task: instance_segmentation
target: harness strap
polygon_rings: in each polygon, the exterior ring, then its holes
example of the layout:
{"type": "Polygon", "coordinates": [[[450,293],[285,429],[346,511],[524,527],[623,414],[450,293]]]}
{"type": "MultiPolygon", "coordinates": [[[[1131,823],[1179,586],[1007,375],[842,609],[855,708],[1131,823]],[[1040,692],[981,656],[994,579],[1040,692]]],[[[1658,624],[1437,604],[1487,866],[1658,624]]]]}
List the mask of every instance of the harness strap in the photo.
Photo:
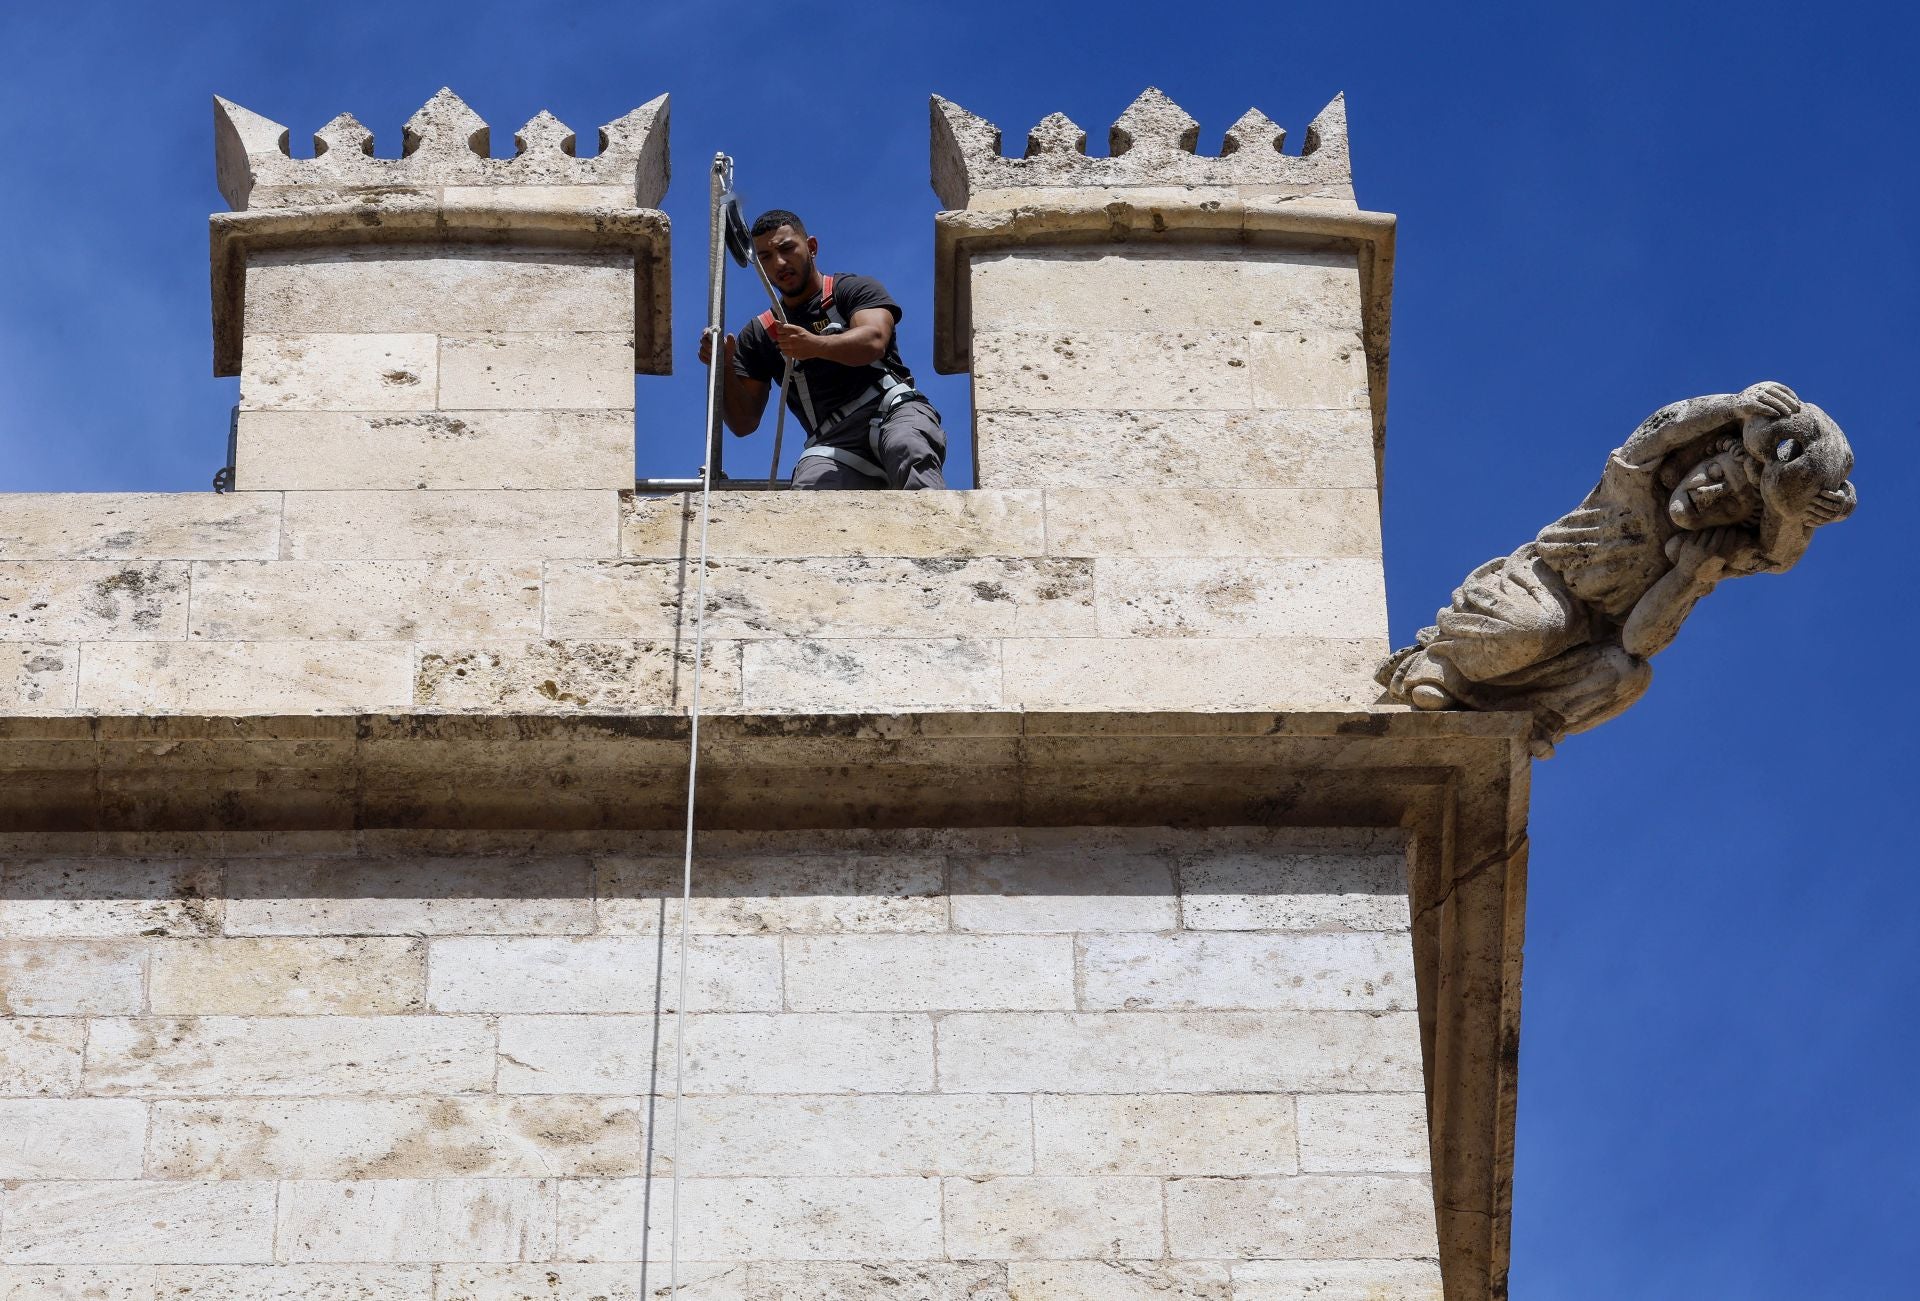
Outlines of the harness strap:
{"type": "Polygon", "coordinates": [[[820,458],[832,460],[845,465],[869,476],[885,480],[887,476],[885,470],[878,464],[845,449],[813,445],[803,452],[799,459],[820,458]]]}

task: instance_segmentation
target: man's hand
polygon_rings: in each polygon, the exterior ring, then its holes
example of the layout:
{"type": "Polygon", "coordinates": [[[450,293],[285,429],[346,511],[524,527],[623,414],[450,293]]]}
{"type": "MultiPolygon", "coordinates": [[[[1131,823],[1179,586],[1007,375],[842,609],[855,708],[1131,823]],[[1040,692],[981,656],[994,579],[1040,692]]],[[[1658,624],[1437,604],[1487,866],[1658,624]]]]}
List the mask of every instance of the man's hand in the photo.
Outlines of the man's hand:
{"type": "Polygon", "coordinates": [[[1857,500],[1852,482],[1847,482],[1839,489],[1824,490],[1809,503],[1808,512],[1811,520],[1816,527],[1847,518],[1854,510],[1857,500]]]}
{"type": "MultiPolygon", "coordinates": [[[[710,331],[702,330],[698,351],[698,358],[702,366],[710,364],[712,352],[712,336],[710,331]]],[[[726,366],[731,370],[737,346],[736,336],[732,334],[725,334],[723,344],[723,353],[726,366]]]]}
{"type": "Polygon", "coordinates": [[[1725,577],[1751,574],[1763,566],[1754,537],[1746,530],[1731,525],[1678,534],[1667,543],[1668,555],[1676,570],[1690,574],[1697,580],[1712,584],[1725,577]]]}
{"type": "Polygon", "coordinates": [[[771,328],[775,344],[783,357],[791,361],[799,361],[824,356],[824,351],[821,345],[821,338],[797,324],[775,322],[771,328]]]}
{"type": "Polygon", "coordinates": [[[1763,381],[1748,387],[1735,397],[1736,413],[1743,418],[1771,419],[1794,415],[1801,409],[1802,403],[1792,389],[1777,381],[1763,381]]]}

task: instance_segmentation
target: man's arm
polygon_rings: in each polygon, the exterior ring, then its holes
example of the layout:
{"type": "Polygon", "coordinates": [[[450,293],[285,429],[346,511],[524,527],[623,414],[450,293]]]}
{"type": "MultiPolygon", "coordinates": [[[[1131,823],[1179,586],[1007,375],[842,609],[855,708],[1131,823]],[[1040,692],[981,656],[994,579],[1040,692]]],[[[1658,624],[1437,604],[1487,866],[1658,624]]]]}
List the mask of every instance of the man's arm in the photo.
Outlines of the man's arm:
{"type": "Polygon", "coordinates": [[[1736,394],[1716,394],[1689,399],[1663,407],[1645,420],[1614,455],[1631,466],[1647,467],[1708,432],[1736,421],[1792,415],[1800,409],[1800,400],[1789,387],[1774,381],[1762,381],[1736,394]]]}
{"type": "Polygon", "coordinates": [[[846,330],[832,335],[817,335],[797,326],[774,325],[775,341],[782,356],[794,361],[818,359],[853,367],[868,365],[878,361],[885,355],[893,336],[894,320],[892,313],[884,308],[866,308],[853,313],[846,330]]]}
{"type": "MultiPolygon", "coordinates": [[[[738,342],[735,335],[727,334],[723,344],[723,422],[738,436],[750,435],[757,429],[770,396],[771,384],[743,376],[736,371],[734,363],[738,342]]],[[[699,347],[699,359],[703,366],[711,363],[711,337],[703,330],[699,347]]]]}
{"type": "Polygon", "coordinates": [[[1673,565],[1637,602],[1622,629],[1622,644],[1629,653],[1642,658],[1653,656],[1671,643],[1698,600],[1712,591],[1721,580],[1753,573],[1763,566],[1746,531],[1730,527],[1678,534],[1667,545],[1673,565]]]}

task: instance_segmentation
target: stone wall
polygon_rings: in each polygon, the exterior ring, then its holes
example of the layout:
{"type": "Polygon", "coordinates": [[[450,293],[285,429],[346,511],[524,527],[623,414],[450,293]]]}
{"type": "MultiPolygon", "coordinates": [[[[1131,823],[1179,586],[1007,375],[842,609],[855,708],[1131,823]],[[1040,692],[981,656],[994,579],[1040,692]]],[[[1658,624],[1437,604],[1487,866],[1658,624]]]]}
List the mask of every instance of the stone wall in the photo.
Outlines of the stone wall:
{"type": "MultiPolygon", "coordinates": [[[[1439,1295],[1402,840],[1397,832],[1076,829],[707,834],[691,924],[682,1254],[703,1301],[894,1297],[1094,1301],[1439,1295]]],[[[655,833],[369,833],[11,839],[0,875],[0,1180],[0,1296],[148,1298],[179,1286],[199,1301],[247,1297],[638,1298],[664,1286],[679,860],[677,837],[655,833]]]]}

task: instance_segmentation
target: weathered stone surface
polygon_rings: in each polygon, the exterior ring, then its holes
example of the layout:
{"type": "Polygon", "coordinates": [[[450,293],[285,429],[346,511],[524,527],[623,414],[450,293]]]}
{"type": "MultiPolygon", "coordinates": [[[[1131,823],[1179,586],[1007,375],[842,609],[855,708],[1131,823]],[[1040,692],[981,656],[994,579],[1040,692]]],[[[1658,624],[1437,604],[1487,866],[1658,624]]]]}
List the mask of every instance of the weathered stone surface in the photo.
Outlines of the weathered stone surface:
{"type": "Polygon", "coordinates": [[[421,248],[376,245],[261,252],[249,257],[244,320],[246,335],[308,333],[396,334],[401,333],[470,334],[499,329],[630,333],[635,328],[632,255],[523,248],[488,249],[483,247],[421,248]]]}
{"type": "Polygon", "coordinates": [[[1199,930],[1330,930],[1405,931],[1408,927],[1408,867],[1404,853],[1371,855],[1351,854],[1294,854],[1217,852],[1195,854],[1181,864],[1181,907],[1184,927],[1199,930]]]}
{"type": "MultiPolygon", "coordinates": [[[[676,1007],[677,967],[662,962],[663,944],[657,937],[613,938],[448,938],[432,942],[428,1002],[437,1011],[534,1012],[648,1012],[676,1007]]],[[[689,1011],[778,1011],[781,1007],[780,941],[770,936],[705,936],[689,941],[689,1011]]]]}
{"type": "Polygon", "coordinates": [[[188,568],[184,563],[70,562],[0,562],[0,640],[37,642],[102,642],[132,640],[177,639],[185,636],[188,568]]]}
{"type": "Polygon", "coordinates": [[[955,1013],[942,1018],[938,1025],[940,1089],[953,1092],[1182,1093],[1219,1090],[1276,1091],[1375,1089],[1410,1091],[1422,1087],[1416,1018],[1410,1013],[1007,1013],[955,1013]]]}
{"type": "Polygon", "coordinates": [[[951,1263],[896,1262],[880,1264],[823,1261],[819,1262],[754,1262],[745,1266],[750,1297],[755,1301],[899,1301],[909,1297],[919,1301],[1006,1301],[1003,1265],[979,1262],[951,1263]]]}
{"type": "Polygon", "coordinates": [[[0,1255],[7,1264],[233,1263],[266,1262],[273,1260],[275,1187],[270,1181],[175,1182],[66,1180],[54,1182],[16,1182],[0,1191],[0,1255]]]}
{"type": "Polygon", "coordinates": [[[1248,353],[1253,384],[1253,405],[1269,409],[1295,411],[1323,409],[1356,410],[1368,407],[1369,395],[1366,353],[1358,332],[1299,330],[1280,333],[1253,333],[1248,353]]]}
{"type": "Polygon", "coordinates": [[[1271,558],[1278,557],[1379,557],[1381,548],[1377,495],[1369,489],[1087,489],[1053,488],[1046,491],[1048,555],[1271,558]]]}
{"type": "Polygon", "coordinates": [[[350,1182],[288,1181],[280,1186],[277,1232],[280,1254],[290,1262],[522,1261],[552,1257],[556,1183],[548,1180],[453,1179],[350,1182]]]}
{"type": "Polygon", "coordinates": [[[437,337],[430,333],[308,333],[300,334],[253,334],[246,339],[241,372],[240,405],[246,411],[429,411],[440,405],[436,397],[440,382],[437,337]]]}
{"type": "Polygon", "coordinates": [[[1233,1267],[1235,1301],[1296,1301],[1305,1296],[1317,1301],[1443,1301],[1442,1275],[1437,1262],[1430,1260],[1359,1260],[1297,1261],[1257,1260],[1236,1263],[1233,1267]]]}
{"type": "Polygon", "coordinates": [[[1304,1175],[1285,1179],[1178,1179],[1166,1184],[1168,1241],[1174,1255],[1207,1258],[1340,1258],[1344,1257],[1429,1258],[1438,1255],[1431,1186],[1427,1180],[1405,1177],[1333,1177],[1304,1175]]]}
{"type": "Polygon", "coordinates": [[[1063,331],[1137,328],[1154,331],[1216,331],[1225,328],[1321,328],[1358,332],[1361,327],[1361,284],[1355,255],[1265,248],[1177,245],[1161,246],[1035,248],[984,254],[971,259],[972,320],[976,331],[1031,330],[1063,331]]]}
{"type": "Polygon", "coordinates": [[[444,410],[554,410],[602,408],[631,412],[635,402],[632,334],[579,331],[528,333],[516,322],[502,322],[514,332],[499,329],[485,334],[443,336],[440,340],[439,407],[444,410]]]}
{"type": "Polygon", "coordinates": [[[1004,933],[1165,930],[1178,926],[1171,860],[1162,856],[1062,849],[954,859],[951,889],[952,923],[956,930],[1004,933]]]}
{"type": "Polygon", "coordinates": [[[140,1178],[148,1108],[136,1100],[72,1099],[0,1099],[0,1179],[135,1179],[140,1178]]]}
{"type": "Polygon", "coordinates": [[[90,1033],[84,1081],[89,1092],[107,1096],[274,1095],[461,1093],[490,1088],[493,1075],[493,1041],[487,1023],[475,1017],[350,1017],[298,1018],[212,1016],[95,1020],[90,1033]]]}
{"type": "Polygon", "coordinates": [[[1001,643],[984,640],[950,638],[938,639],[759,640],[742,643],[743,675],[742,706],[749,709],[778,709],[784,711],[879,711],[888,709],[993,707],[1002,703],[1001,643]]]}
{"type": "Polygon", "coordinates": [[[1430,1166],[1425,1098],[1423,1094],[1372,1094],[1309,1095],[1299,1098],[1300,1152],[1301,1169],[1309,1172],[1426,1173],[1430,1166]]]}
{"type": "Polygon", "coordinates": [[[352,713],[401,709],[412,701],[413,653],[405,643],[299,642],[194,642],[104,643],[87,647],[81,666],[77,705],[84,710],[103,713],[352,713]]]}
{"type": "Polygon", "coordinates": [[[957,936],[873,935],[869,936],[793,937],[784,940],[786,1006],[798,1011],[937,1011],[991,1009],[1039,1010],[1070,1009],[1075,1006],[1074,945],[1069,936],[957,936]]]}
{"type": "Polygon", "coordinates": [[[512,856],[360,860],[278,859],[234,860],[228,864],[225,928],[228,935],[344,935],[579,934],[592,930],[592,867],[585,858],[512,856]]]}
{"type": "Polygon", "coordinates": [[[1110,638],[1215,637],[1387,638],[1383,573],[1377,558],[1239,558],[1127,559],[1097,562],[1100,633],[1110,638]]]}
{"type": "Polygon", "coordinates": [[[201,559],[269,559],[277,554],[281,501],[277,495],[248,493],[12,493],[0,495],[0,561],[143,561],[201,559]]]}
{"type": "Polygon", "coordinates": [[[1138,1178],[1008,1177],[982,1180],[949,1178],[943,1182],[946,1240],[949,1252],[964,1258],[1014,1260],[1118,1257],[1151,1259],[1165,1254],[1160,1180],[1138,1178]]]}
{"type": "Polygon", "coordinates": [[[1352,707],[1369,703],[1378,695],[1365,670],[1377,660],[1378,639],[1276,638],[1161,638],[1149,640],[1114,637],[1095,639],[1011,639],[1003,643],[1007,704],[1035,709],[1142,708],[1213,710],[1276,708],[1352,707]]]}
{"type": "Polygon", "coordinates": [[[1114,411],[1085,408],[1055,411],[976,411],[977,480],[985,487],[1110,487],[1128,489],[1354,488],[1373,492],[1376,472],[1371,429],[1365,411],[1114,411]]]}
{"type": "Polygon", "coordinates": [[[625,489],[633,482],[634,431],[630,412],[437,410],[416,412],[248,411],[240,412],[237,481],[248,489],[335,490],[557,491],[588,488],[625,489]]]}
{"type": "Polygon", "coordinates": [[[217,863],[175,858],[86,858],[78,859],[26,859],[0,863],[0,933],[14,939],[66,937],[200,936],[217,932],[221,913],[222,873],[217,863]]]}
{"type": "MultiPolygon", "coordinates": [[[[977,491],[850,494],[786,493],[715,493],[708,525],[709,558],[777,558],[823,556],[891,558],[963,558],[979,556],[1037,556],[1044,550],[1042,494],[1034,490],[1002,489],[977,491]]],[[[621,551],[628,556],[671,559],[698,552],[698,499],[690,494],[661,497],[630,496],[624,504],[621,551]]]]}
{"type": "Polygon", "coordinates": [[[328,1265],[324,1266],[207,1266],[189,1265],[105,1266],[0,1266],[0,1301],[153,1301],[157,1298],[189,1298],[193,1301],[393,1301],[397,1298],[426,1298],[434,1285],[429,1266],[328,1265]]]}
{"type": "Polygon", "coordinates": [[[453,1178],[620,1176],[646,1173],[646,1099],[581,1097],[451,1097],[240,1099],[156,1103],[150,1149],[151,1174],[163,1178],[277,1178],[369,1180],[453,1178]]]}
{"type": "Polygon", "coordinates": [[[461,638],[502,639],[539,636],[541,613],[541,576],[538,562],[460,561],[291,561],[213,562],[194,566],[191,636],[211,641],[396,641],[461,638]]]}
{"type": "Polygon", "coordinates": [[[978,331],[972,339],[975,411],[1020,410],[1024,411],[1117,410],[1243,411],[1254,406],[1247,334],[1228,331],[1103,330],[1057,331],[978,331]]]}
{"type": "MultiPolygon", "coordinates": [[[[416,694],[418,705],[431,710],[502,712],[661,712],[691,706],[693,657],[692,641],[668,641],[528,641],[469,646],[430,644],[421,647],[416,694]]],[[[741,697],[740,647],[732,642],[707,643],[701,683],[703,711],[736,707],[741,697]]]]}
{"type": "MultiPolygon", "coordinates": [[[[685,1086],[691,1094],[794,1094],[923,1092],[934,1088],[933,1022],[927,1016],[902,1014],[689,1015],[685,1086]]],[[[642,1093],[652,1089],[675,1055],[671,1021],[648,1016],[620,1017],[541,1015],[501,1017],[499,1089],[503,1092],[642,1093]]]]}
{"type": "Polygon", "coordinates": [[[1186,934],[1174,936],[1120,934],[1087,936],[1081,943],[1082,1005],[1088,1009],[1173,1010],[1411,1010],[1416,1006],[1411,945],[1404,935],[1359,932],[1342,934],[1261,933],[1186,934]]]}
{"type": "Polygon", "coordinates": [[[1210,1262],[1082,1261],[1014,1262],[1008,1265],[1008,1301],[1230,1301],[1233,1296],[1227,1265],[1210,1262]]]}
{"type": "Polygon", "coordinates": [[[86,1023],[79,1019],[63,1017],[30,1017],[10,1012],[0,1019],[0,1096],[63,1096],[78,1091],[86,1023]]]}
{"type": "MultiPolygon", "coordinates": [[[[464,1301],[571,1301],[577,1297],[594,1301],[659,1301],[667,1284],[669,1266],[658,1257],[644,1266],[636,1262],[606,1263],[570,1263],[554,1261],[532,1264],[478,1265],[441,1265],[437,1271],[439,1295],[464,1301]]],[[[683,1259],[678,1266],[680,1289],[676,1301],[766,1301],[779,1294],[747,1289],[749,1265],[737,1262],[691,1262],[683,1259]]]]}
{"type": "Polygon", "coordinates": [[[1004,1095],[956,1096],[772,1097],[691,1098],[685,1102],[685,1124],[677,1155],[688,1172],[705,1175],[778,1176],[994,1175],[1031,1173],[1034,1164],[1028,1099],[1004,1095]]]}
{"type": "Polygon", "coordinates": [[[416,1012],[425,1006],[426,942],[408,938],[223,939],[159,944],[153,948],[149,978],[150,1011],[159,1015],[366,1015],[416,1012]]]}
{"type": "MultiPolygon", "coordinates": [[[[693,1259],[840,1260],[916,1261],[941,1258],[940,1180],[932,1178],[762,1178],[716,1179],[695,1177],[682,1181],[681,1253],[693,1259]]],[[[644,1182],[581,1180],[561,1184],[559,1252],[563,1257],[638,1260],[646,1246],[642,1223],[644,1182]]],[[[644,1253],[653,1260],[664,1260],[670,1220],[656,1197],[651,1248],[644,1253]]]]}
{"type": "Polygon", "coordinates": [[[608,556],[616,553],[619,500],[616,492],[599,490],[520,491],[443,491],[290,492],[286,494],[285,553],[288,559],[386,559],[525,560],[573,556],[608,556]]]}
{"type": "Polygon", "coordinates": [[[1294,1100],[1284,1094],[1162,1094],[1079,1097],[1052,1093],[1034,1098],[1035,1172],[1043,1175],[1218,1176],[1291,1175],[1298,1171],[1294,1100]]]}
{"type": "MultiPolygon", "coordinates": [[[[688,927],[696,933],[748,934],[778,932],[921,932],[946,930],[945,860],[932,854],[798,854],[714,857],[702,855],[688,927]]],[[[650,934],[679,927],[682,859],[663,857],[602,859],[599,863],[594,905],[599,928],[607,933],[650,934]]]]}
{"type": "Polygon", "coordinates": [[[31,642],[0,643],[0,713],[37,714],[56,714],[73,709],[77,698],[80,651],[78,646],[31,642]]]}
{"type": "Polygon", "coordinates": [[[137,1014],[143,1006],[147,945],[128,941],[29,941],[0,939],[0,1016],[111,1016],[137,1014]]]}

